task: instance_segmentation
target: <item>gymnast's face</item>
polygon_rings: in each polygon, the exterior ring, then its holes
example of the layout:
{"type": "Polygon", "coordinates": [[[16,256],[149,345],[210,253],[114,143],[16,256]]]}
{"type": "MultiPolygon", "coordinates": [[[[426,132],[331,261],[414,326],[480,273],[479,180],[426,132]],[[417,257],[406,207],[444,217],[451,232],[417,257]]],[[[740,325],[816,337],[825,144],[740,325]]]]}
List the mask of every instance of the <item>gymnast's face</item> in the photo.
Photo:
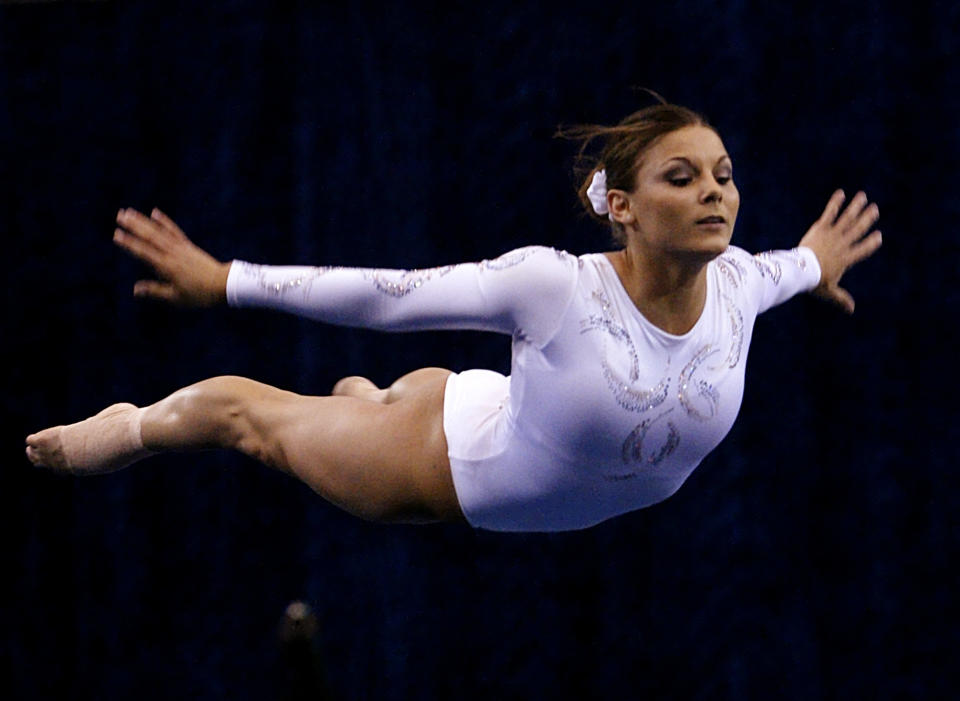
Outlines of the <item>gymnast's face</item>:
{"type": "Polygon", "coordinates": [[[630,244],[638,245],[652,253],[702,262],[708,261],[721,254],[729,245],[739,208],[739,193],[732,178],[732,163],[718,134],[708,127],[692,126],[673,131],[659,138],[642,155],[637,172],[634,190],[611,198],[611,210],[615,219],[624,225],[630,244]]]}

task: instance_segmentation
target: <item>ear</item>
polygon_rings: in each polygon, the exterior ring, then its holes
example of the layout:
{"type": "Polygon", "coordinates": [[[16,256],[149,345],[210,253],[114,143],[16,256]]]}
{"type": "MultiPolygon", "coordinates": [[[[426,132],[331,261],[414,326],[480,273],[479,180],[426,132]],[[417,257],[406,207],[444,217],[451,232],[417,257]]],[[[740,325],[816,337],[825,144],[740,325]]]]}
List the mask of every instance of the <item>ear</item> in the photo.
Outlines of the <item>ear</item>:
{"type": "Polygon", "coordinates": [[[630,202],[623,190],[612,189],[607,192],[607,202],[610,215],[612,219],[622,225],[626,225],[635,221],[631,208],[630,202]]]}

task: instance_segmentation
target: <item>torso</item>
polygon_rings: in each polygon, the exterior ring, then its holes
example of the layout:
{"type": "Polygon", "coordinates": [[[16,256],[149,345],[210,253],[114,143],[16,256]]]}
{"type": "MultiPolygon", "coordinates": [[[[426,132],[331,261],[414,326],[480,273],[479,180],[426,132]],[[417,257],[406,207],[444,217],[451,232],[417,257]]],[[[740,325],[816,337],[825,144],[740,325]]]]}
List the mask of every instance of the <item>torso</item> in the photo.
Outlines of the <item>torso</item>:
{"type": "MultiPolygon", "coordinates": [[[[504,479],[503,465],[515,464],[523,472],[510,478],[532,486],[518,491],[516,502],[500,497],[472,508],[465,503],[466,516],[476,525],[493,528],[507,525],[510,529],[555,530],[585,527],[620,513],[655,503],[673,494],[708,452],[718,444],[733,424],[742,400],[746,354],[755,315],[740,288],[713,263],[706,271],[705,303],[699,318],[685,334],[669,334],[648,321],[633,303],[608,254],[588,254],[576,259],[577,284],[557,333],[543,348],[515,336],[508,413],[498,420],[510,423],[499,453],[490,457],[491,462],[477,461],[475,479],[504,479]]],[[[488,493],[497,494],[499,490],[491,485],[488,493]]]]}

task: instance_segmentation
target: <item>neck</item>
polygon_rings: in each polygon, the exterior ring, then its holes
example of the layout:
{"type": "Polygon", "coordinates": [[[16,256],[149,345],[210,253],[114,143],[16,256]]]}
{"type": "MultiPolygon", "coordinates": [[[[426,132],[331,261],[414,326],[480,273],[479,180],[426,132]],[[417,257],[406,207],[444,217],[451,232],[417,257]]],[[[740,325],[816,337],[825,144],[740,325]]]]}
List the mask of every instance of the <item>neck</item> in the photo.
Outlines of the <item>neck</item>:
{"type": "Polygon", "coordinates": [[[672,334],[681,335],[691,330],[702,314],[706,300],[707,283],[706,270],[709,258],[679,258],[663,254],[657,255],[637,245],[632,245],[620,251],[608,254],[628,294],[643,316],[660,329],[672,334]]]}

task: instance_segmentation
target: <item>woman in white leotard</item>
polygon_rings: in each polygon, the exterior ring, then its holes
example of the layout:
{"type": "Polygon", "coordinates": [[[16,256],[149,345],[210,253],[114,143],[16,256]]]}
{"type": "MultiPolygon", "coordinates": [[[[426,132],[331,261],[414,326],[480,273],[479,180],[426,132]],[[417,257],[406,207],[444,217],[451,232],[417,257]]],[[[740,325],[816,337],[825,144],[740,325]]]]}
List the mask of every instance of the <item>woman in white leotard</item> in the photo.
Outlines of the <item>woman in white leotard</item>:
{"type": "Polygon", "coordinates": [[[118,212],[115,243],[153,267],[161,280],[138,282],[134,294],[186,305],[266,306],[329,322],[390,330],[457,328],[497,331],[513,337],[511,376],[476,369],[457,374],[436,367],[414,371],[384,390],[362,377],[343,378],[328,397],[306,397],[238,377],[212,378],[183,389],[148,407],[117,404],[82,422],[48,429],[27,437],[27,456],[36,464],[79,473],[108,472],[159,451],[217,447],[235,449],[298,477],[331,502],[363,518],[384,521],[463,521],[487,529],[548,531],[582,528],[669,497],[730,429],[740,405],[747,352],[756,315],[802,291],[811,291],[853,312],[853,299],[838,284],[846,269],[878,250],[881,233],[869,233],[880,213],[860,192],[841,213],[844,195],[838,190],[795,249],[753,256],[729,244],[740,204],[730,159],[718,134],[696,112],[664,103],[637,112],[614,127],[586,127],[573,132],[587,143],[599,137],[605,145],[580,194],[592,213],[609,221],[621,250],[577,257],[542,246],[522,248],[488,261],[417,271],[261,266],[239,261],[220,263],[192,244],[174,222],[156,209],[149,217],[130,209],[118,212]]]}

